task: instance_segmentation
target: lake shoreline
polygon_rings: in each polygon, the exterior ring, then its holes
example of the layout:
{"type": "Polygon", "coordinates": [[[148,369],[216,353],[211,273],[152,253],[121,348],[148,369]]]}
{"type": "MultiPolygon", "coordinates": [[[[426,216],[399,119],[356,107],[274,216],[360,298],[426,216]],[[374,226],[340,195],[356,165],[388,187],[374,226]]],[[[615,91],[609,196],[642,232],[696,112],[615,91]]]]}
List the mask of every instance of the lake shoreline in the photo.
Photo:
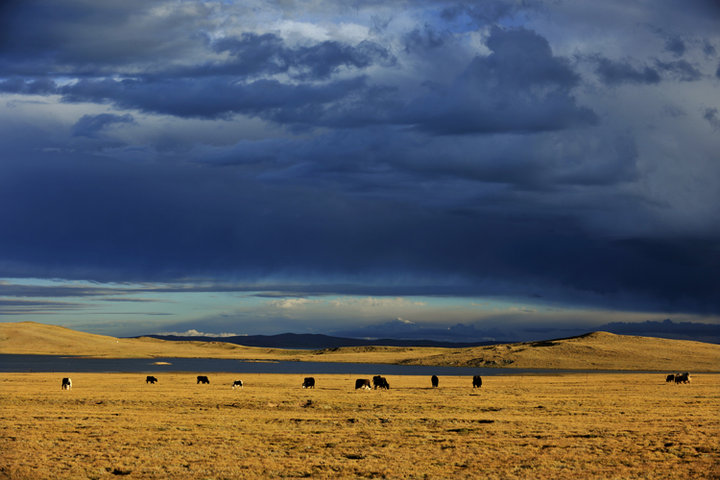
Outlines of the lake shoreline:
{"type": "MultiPolygon", "coordinates": [[[[277,374],[364,374],[383,373],[389,375],[484,375],[489,376],[510,375],[606,374],[611,373],[634,374],[653,374],[676,373],[663,370],[597,369],[572,369],[497,367],[484,367],[415,365],[371,362],[311,362],[299,360],[262,361],[240,359],[197,358],[175,357],[151,358],[102,358],[82,356],[71,356],[8,354],[0,354],[0,372],[15,373],[31,372],[36,373],[70,372],[87,373],[207,373],[254,373],[277,374]]],[[[712,371],[693,371],[692,374],[707,374],[718,373],[712,371]]]]}

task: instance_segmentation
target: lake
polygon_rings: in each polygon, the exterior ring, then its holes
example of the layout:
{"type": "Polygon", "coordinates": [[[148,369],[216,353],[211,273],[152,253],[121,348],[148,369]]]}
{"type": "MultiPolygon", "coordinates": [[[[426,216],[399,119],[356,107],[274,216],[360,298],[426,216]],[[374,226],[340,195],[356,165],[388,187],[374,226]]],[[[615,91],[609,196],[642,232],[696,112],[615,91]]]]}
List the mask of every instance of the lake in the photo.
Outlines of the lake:
{"type": "MultiPolygon", "coordinates": [[[[452,376],[477,375],[489,376],[494,375],[549,374],[566,373],[605,373],[597,370],[568,370],[464,367],[400,365],[363,363],[317,362],[284,361],[270,362],[248,361],[232,359],[189,358],[94,358],[46,355],[24,355],[0,354],[0,372],[86,372],[90,373],[117,372],[132,373],[193,372],[245,373],[292,374],[347,374],[370,375],[380,374],[389,375],[448,375],[452,376]],[[165,362],[170,365],[157,365],[156,362],[165,362]]],[[[625,373],[646,373],[634,371],[625,373]]]]}

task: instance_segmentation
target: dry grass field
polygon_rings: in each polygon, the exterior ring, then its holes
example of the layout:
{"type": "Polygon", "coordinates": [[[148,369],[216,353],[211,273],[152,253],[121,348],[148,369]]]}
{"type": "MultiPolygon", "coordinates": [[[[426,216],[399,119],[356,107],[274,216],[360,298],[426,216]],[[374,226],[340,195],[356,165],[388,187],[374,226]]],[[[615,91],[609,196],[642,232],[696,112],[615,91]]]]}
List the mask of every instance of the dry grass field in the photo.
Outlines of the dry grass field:
{"type": "Polygon", "coordinates": [[[0,354],[27,354],[72,355],[105,358],[141,358],[164,357],[256,359],[269,360],[287,358],[294,351],[248,347],[224,343],[198,341],[194,342],[171,342],[147,337],[139,338],[119,338],[76,331],[61,326],[41,324],[33,322],[18,322],[16,323],[0,323],[0,354]]]}
{"type": "Polygon", "coordinates": [[[4,373],[0,378],[0,478],[25,479],[89,479],[136,478],[210,479],[269,478],[344,478],[633,479],[720,479],[720,374],[697,374],[688,385],[665,384],[663,374],[593,374],[486,376],[482,388],[473,390],[469,377],[440,377],[440,387],[432,390],[429,377],[388,376],[391,390],[354,391],[352,376],[318,374],[316,390],[301,390],[301,375],[209,374],[211,385],[195,385],[195,373],[158,374],[159,384],[147,385],[142,374],[106,374],[72,373],[73,389],[60,391],[61,373],[4,373]],[[245,389],[233,391],[229,386],[237,377],[245,381],[245,389]]]}

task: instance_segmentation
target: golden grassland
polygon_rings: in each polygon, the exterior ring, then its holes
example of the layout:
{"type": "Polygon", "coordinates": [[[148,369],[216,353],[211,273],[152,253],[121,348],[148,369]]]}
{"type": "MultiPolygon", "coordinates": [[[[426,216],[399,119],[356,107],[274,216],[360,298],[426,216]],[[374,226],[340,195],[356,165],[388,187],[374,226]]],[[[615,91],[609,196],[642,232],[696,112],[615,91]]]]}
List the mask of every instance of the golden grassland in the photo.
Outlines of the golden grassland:
{"type": "Polygon", "coordinates": [[[17,354],[74,355],[92,357],[119,358],[142,358],[165,357],[256,359],[274,360],[292,354],[292,351],[247,347],[224,343],[208,342],[177,342],[160,340],[147,337],[139,338],[119,338],[76,331],[68,328],[31,322],[20,322],[16,323],[0,323],[0,353],[17,354]]]}
{"type": "Polygon", "coordinates": [[[467,478],[510,479],[720,479],[720,374],[697,374],[688,385],[666,384],[662,374],[617,373],[485,376],[482,389],[472,389],[470,377],[440,377],[440,388],[432,389],[426,376],[387,376],[391,390],[353,390],[354,375],[316,375],[317,389],[301,389],[302,375],[208,373],[211,385],[196,385],[194,373],[158,374],[159,384],[145,384],[145,374],[49,373],[4,373],[0,378],[0,478],[25,479],[101,479],[124,478],[223,479],[256,478],[467,478]],[[66,375],[72,377],[73,389],[62,392],[59,381],[66,375]],[[241,378],[246,387],[234,391],[229,384],[241,378]]]}
{"type": "Polygon", "coordinates": [[[569,369],[684,371],[720,372],[720,345],[699,342],[619,335],[603,332],[596,332],[583,336],[565,339],[465,348],[393,347],[349,347],[320,350],[290,350],[250,347],[218,342],[176,342],[147,338],[127,339],[84,333],[62,327],[28,322],[15,323],[0,323],[0,353],[14,354],[76,355],[93,357],[126,358],[187,357],[192,358],[226,358],[250,360],[282,360],[405,364],[486,367],[569,369]]]}

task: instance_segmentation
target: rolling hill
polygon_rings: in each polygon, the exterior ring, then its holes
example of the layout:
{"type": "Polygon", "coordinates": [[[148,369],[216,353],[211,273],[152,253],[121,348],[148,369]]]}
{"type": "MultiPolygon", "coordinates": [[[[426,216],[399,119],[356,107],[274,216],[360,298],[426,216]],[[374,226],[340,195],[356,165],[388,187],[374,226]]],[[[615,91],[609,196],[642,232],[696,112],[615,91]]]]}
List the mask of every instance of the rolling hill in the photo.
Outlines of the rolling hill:
{"type": "Polygon", "coordinates": [[[620,335],[598,331],[575,337],[544,341],[515,343],[455,350],[442,354],[415,359],[414,364],[531,368],[566,369],[589,369],[675,371],[687,370],[700,371],[720,371],[720,345],[693,341],[664,339],[649,337],[620,335]]]}
{"type": "Polygon", "coordinates": [[[76,331],[65,327],[29,322],[0,323],[0,354],[25,354],[70,355],[113,358],[145,358],[162,357],[263,359],[267,358],[272,359],[283,356],[283,351],[276,351],[272,349],[258,348],[215,342],[205,342],[201,341],[187,342],[182,341],[174,342],[145,337],[135,338],[119,338],[76,331]]]}
{"type": "Polygon", "coordinates": [[[72,355],[115,358],[142,358],[165,357],[214,358],[379,363],[489,367],[571,369],[679,371],[720,371],[720,345],[691,341],[620,335],[603,332],[595,332],[575,337],[535,342],[514,343],[464,348],[369,346],[340,347],[317,350],[289,350],[244,346],[221,342],[189,341],[169,341],[144,337],[128,339],[83,333],[62,327],[28,322],[16,323],[0,323],[0,354],[29,354],[72,355]]]}

